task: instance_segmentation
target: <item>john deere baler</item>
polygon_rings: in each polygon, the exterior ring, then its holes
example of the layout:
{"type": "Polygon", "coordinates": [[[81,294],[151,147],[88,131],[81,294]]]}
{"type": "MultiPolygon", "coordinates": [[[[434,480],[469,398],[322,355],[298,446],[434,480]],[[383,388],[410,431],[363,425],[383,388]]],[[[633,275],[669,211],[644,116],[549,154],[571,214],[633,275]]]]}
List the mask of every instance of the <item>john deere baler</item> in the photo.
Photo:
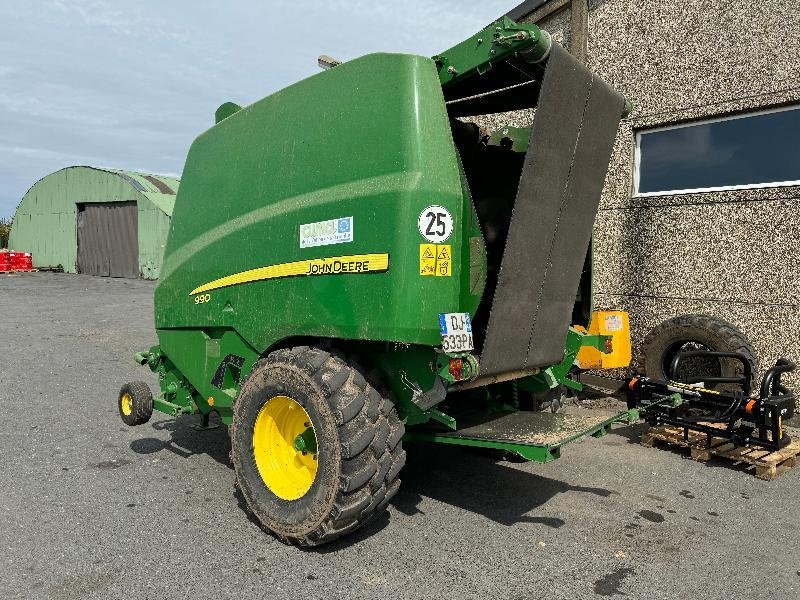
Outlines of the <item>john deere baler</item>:
{"type": "Polygon", "coordinates": [[[552,461],[566,441],[601,432],[621,416],[588,418],[535,411],[565,387],[579,388],[569,375],[581,350],[626,362],[625,314],[605,314],[605,334],[576,327],[590,324],[590,262],[587,258],[593,224],[617,126],[626,108],[625,100],[536,27],[504,19],[435,57],[377,53],[345,62],[244,107],[226,102],[217,112],[217,124],[196,139],[188,154],[155,297],[155,320],[159,345],[136,356],[158,374],[160,390],[154,397],[140,381],[122,387],[118,404],[124,421],[133,425],[148,421],[153,408],[173,416],[217,412],[230,431],[236,479],[249,507],[263,526],[285,541],[306,545],[324,543],[356,528],[381,511],[397,490],[404,461],[403,440],[462,444],[502,449],[531,460],[552,461]],[[533,126],[512,136],[485,136],[467,117],[535,107],[533,126]],[[564,425],[564,436],[552,436],[557,424],[564,425]]]}

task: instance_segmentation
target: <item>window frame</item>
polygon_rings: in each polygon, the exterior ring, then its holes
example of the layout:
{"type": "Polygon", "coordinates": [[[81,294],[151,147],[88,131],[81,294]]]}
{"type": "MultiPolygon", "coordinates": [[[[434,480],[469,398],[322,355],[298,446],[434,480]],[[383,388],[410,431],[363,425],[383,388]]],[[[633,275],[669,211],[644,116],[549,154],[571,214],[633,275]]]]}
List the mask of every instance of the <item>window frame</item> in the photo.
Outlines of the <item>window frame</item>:
{"type": "Polygon", "coordinates": [[[782,187],[800,186],[800,180],[795,180],[754,184],[749,184],[696,188],[677,189],[652,192],[639,192],[641,163],[641,140],[643,135],[713,123],[728,121],[794,110],[800,111],[800,104],[791,104],[789,105],[709,118],[657,127],[637,129],[635,133],[633,176],[633,197],[638,198],[714,192],[782,187]]]}

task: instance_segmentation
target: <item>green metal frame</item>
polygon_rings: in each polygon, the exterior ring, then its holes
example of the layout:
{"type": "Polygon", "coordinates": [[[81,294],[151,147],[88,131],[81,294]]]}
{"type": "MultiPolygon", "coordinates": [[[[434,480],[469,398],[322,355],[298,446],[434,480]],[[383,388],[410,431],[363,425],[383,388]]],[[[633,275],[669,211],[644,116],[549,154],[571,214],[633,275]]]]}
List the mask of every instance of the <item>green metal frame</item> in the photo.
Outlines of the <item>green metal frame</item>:
{"type": "Polygon", "coordinates": [[[196,414],[200,412],[196,399],[197,393],[193,386],[189,383],[162,352],[159,346],[155,346],[146,352],[140,352],[135,355],[136,362],[147,366],[158,375],[160,391],[153,398],[153,409],[174,417],[185,415],[196,414]]]}
{"type": "Polygon", "coordinates": [[[491,69],[494,63],[502,61],[515,54],[522,55],[527,62],[537,62],[546,56],[551,44],[550,36],[533,24],[518,24],[506,16],[491,25],[439,55],[433,57],[437,67],[440,80],[443,86],[463,80],[468,77],[485,73],[491,69]]]}
{"type": "Polygon", "coordinates": [[[454,437],[450,435],[421,431],[408,431],[404,437],[405,441],[435,443],[473,447],[496,449],[514,453],[522,459],[542,463],[550,462],[560,457],[561,447],[589,436],[596,437],[601,437],[610,431],[613,423],[634,423],[638,418],[638,413],[635,409],[621,412],[584,431],[561,440],[558,444],[546,445],[526,444],[466,437],[454,437]]]}
{"type": "Polygon", "coordinates": [[[573,380],[570,376],[570,372],[576,364],[577,355],[582,347],[592,347],[605,352],[605,345],[610,336],[589,334],[581,332],[574,328],[570,328],[567,335],[564,358],[560,363],[543,370],[537,374],[520,379],[518,383],[520,389],[535,392],[547,391],[561,385],[576,391],[580,391],[584,388],[580,382],[573,380]]]}

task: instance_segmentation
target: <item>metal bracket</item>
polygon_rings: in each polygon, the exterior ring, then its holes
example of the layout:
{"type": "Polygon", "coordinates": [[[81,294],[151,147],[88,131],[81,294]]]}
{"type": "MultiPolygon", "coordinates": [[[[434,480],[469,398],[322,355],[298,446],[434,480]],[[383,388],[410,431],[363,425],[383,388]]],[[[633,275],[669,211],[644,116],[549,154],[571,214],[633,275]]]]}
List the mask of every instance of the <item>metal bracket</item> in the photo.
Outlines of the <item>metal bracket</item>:
{"type": "Polygon", "coordinates": [[[437,376],[431,389],[418,395],[416,393],[412,401],[418,408],[424,411],[427,411],[438,404],[443,401],[447,394],[447,390],[442,379],[437,376]]]}
{"type": "Polygon", "coordinates": [[[201,423],[197,424],[194,423],[190,425],[191,428],[198,431],[202,431],[211,430],[219,428],[219,424],[210,425],[210,420],[211,412],[202,414],[201,423]]]}

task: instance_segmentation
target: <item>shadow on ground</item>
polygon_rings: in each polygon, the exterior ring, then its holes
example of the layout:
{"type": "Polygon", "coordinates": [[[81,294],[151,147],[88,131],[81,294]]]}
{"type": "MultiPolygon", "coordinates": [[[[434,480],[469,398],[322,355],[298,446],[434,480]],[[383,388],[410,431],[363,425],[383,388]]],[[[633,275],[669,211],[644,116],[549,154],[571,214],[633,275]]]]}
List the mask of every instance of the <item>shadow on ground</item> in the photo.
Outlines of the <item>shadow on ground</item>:
{"type": "Polygon", "coordinates": [[[401,475],[403,484],[392,504],[404,514],[412,515],[423,511],[418,508],[424,496],[483,516],[497,523],[510,526],[519,523],[539,523],[556,529],[566,523],[562,519],[548,516],[532,516],[527,513],[546,503],[557,494],[576,492],[606,497],[620,493],[614,490],[598,487],[576,486],[553,479],[530,473],[498,460],[490,454],[483,454],[465,449],[421,445],[408,446],[409,459],[408,465],[401,475]]]}
{"type": "Polygon", "coordinates": [[[151,422],[150,426],[157,431],[168,431],[171,439],[165,440],[155,437],[145,437],[134,440],[130,443],[130,447],[135,453],[147,455],[165,450],[184,458],[199,454],[206,454],[224,466],[229,467],[230,440],[228,434],[227,426],[219,422],[215,415],[211,418],[211,429],[195,429],[200,423],[200,417],[192,416],[151,422]]]}
{"type": "MultiPolygon", "coordinates": [[[[602,487],[576,486],[528,472],[498,458],[497,454],[463,448],[418,444],[407,444],[408,462],[401,475],[402,487],[391,503],[399,511],[409,516],[425,512],[420,507],[426,497],[485,517],[500,524],[509,526],[519,523],[536,523],[557,529],[566,523],[558,517],[529,515],[531,511],[545,504],[555,496],[564,493],[581,493],[607,497],[620,492],[602,487]]],[[[200,454],[207,454],[222,465],[231,468],[229,460],[230,441],[224,424],[214,429],[200,430],[193,428],[200,423],[199,418],[186,417],[152,422],[153,430],[170,432],[169,440],[147,436],[133,441],[130,446],[134,452],[144,455],[167,451],[184,458],[200,454]]],[[[371,536],[383,529],[389,522],[389,513],[383,513],[363,528],[339,540],[315,550],[326,553],[347,547],[371,536]]],[[[249,511],[241,494],[237,489],[234,493],[240,507],[254,524],[260,525],[249,511]]],[[[627,436],[632,442],[640,432],[631,431],[627,436]]]]}

